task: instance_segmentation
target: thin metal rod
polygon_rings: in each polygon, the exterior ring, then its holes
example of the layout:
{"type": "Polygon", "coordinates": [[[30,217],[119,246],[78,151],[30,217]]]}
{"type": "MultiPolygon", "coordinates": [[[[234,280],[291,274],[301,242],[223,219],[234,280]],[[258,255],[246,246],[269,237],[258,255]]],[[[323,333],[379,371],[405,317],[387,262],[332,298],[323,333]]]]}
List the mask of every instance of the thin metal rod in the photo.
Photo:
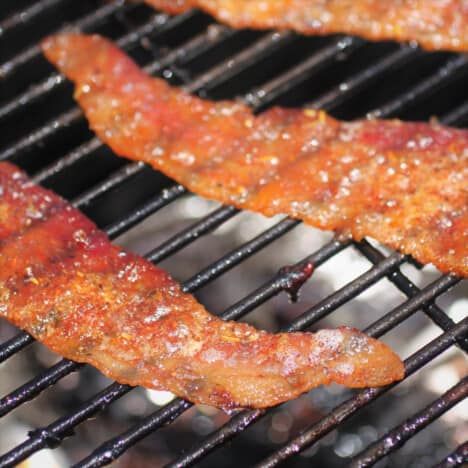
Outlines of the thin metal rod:
{"type": "Polygon", "coordinates": [[[6,360],[35,341],[29,334],[24,333],[20,333],[14,337],[4,343],[0,347],[0,364],[6,360]]]}
{"type": "Polygon", "coordinates": [[[88,190],[80,194],[80,195],[71,201],[73,205],[78,208],[82,208],[86,206],[103,194],[118,186],[123,182],[128,180],[132,177],[141,172],[146,165],[142,162],[134,162],[126,165],[109,176],[105,181],[100,183],[88,190]]]}
{"type": "Polygon", "coordinates": [[[24,25],[36,19],[39,15],[47,13],[47,10],[52,8],[63,2],[63,0],[42,0],[33,4],[27,8],[12,14],[0,22],[0,38],[6,33],[19,26],[24,25]]]}
{"type": "Polygon", "coordinates": [[[449,60],[434,73],[391,101],[373,110],[368,113],[368,118],[379,118],[391,116],[412,104],[433,93],[439,88],[448,84],[451,80],[455,78],[458,73],[465,72],[468,64],[468,55],[457,55],[449,60]]]}
{"type": "Polygon", "coordinates": [[[258,110],[268,105],[280,96],[309,78],[315,73],[334,62],[343,53],[350,53],[364,44],[364,41],[355,37],[347,36],[343,36],[334,40],[329,44],[321,48],[306,59],[301,62],[287,71],[248,93],[245,99],[247,103],[258,110]]]}
{"type": "MultiPolygon", "coordinates": [[[[93,30],[110,17],[122,8],[123,0],[113,0],[101,6],[96,10],[83,17],[70,25],[66,26],[63,30],[71,30],[88,32],[93,30]]],[[[0,79],[4,79],[8,77],[17,70],[17,68],[30,61],[41,54],[41,48],[37,43],[28,47],[7,61],[0,65],[0,79]]],[[[129,5],[124,6],[128,9],[129,5]]]]}
{"type": "Polygon", "coordinates": [[[286,45],[292,42],[296,37],[292,32],[285,31],[279,32],[269,33],[263,36],[252,44],[232,57],[226,59],[187,85],[185,89],[190,92],[197,92],[203,89],[211,89],[228,80],[252,66],[256,64],[263,58],[267,57],[278,50],[278,48],[286,45]]]}
{"type": "Polygon", "coordinates": [[[4,468],[13,466],[24,460],[37,451],[43,448],[53,448],[58,446],[65,437],[72,434],[75,426],[88,419],[108,406],[112,402],[121,397],[130,391],[132,387],[125,385],[114,383],[83,404],[76,410],[70,414],[45,427],[36,430],[32,432],[27,440],[12,450],[0,456],[0,468],[4,468]]]}
{"type": "MultiPolygon", "coordinates": [[[[0,120],[10,117],[21,110],[35,102],[40,98],[44,98],[52,91],[67,82],[66,77],[60,73],[53,73],[48,76],[19,95],[15,96],[0,107],[0,120]]],[[[181,19],[177,17],[177,22],[175,19],[171,20],[169,16],[164,14],[155,14],[145,23],[116,41],[116,44],[123,49],[128,49],[136,45],[143,38],[157,32],[162,33],[166,29],[174,26],[174,23],[179,24],[181,19]]],[[[57,119],[63,118],[66,113],[60,115],[57,119]]],[[[81,111],[77,118],[82,117],[81,111]]]]}
{"type": "MultiPolygon", "coordinates": [[[[421,307],[426,315],[432,319],[434,323],[440,327],[444,331],[450,330],[456,323],[439,307],[432,301],[421,307]]],[[[421,290],[399,270],[395,270],[388,278],[394,285],[408,297],[412,298],[421,293],[421,290]]],[[[375,264],[379,262],[384,258],[383,254],[369,243],[365,240],[355,245],[356,247],[367,259],[375,264]]],[[[455,286],[461,279],[447,275],[445,279],[445,285],[455,286]]],[[[464,351],[468,351],[468,339],[462,339],[457,343],[464,351]]]]}
{"type": "Polygon", "coordinates": [[[462,104],[440,118],[440,121],[447,125],[455,125],[466,120],[468,117],[468,101],[462,104]]]}
{"type": "Polygon", "coordinates": [[[468,462],[468,442],[465,442],[458,447],[455,451],[450,454],[443,460],[432,467],[434,468],[453,468],[465,466],[468,462]]]}
{"type": "Polygon", "coordinates": [[[0,417],[2,417],[10,412],[15,408],[40,394],[44,389],[54,384],[62,378],[74,371],[78,370],[83,365],[69,360],[63,359],[46,371],[38,375],[17,389],[0,399],[0,417]]]}
{"type": "Polygon", "coordinates": [[[148,260],[154,263],[158,263],[186,246],[190,244],[201,236],[207,234],[215,229],[238,214],[240,210],[237,209],[232,206],[222,206],[189,227],[179,232],[175,235],[167,240],[157,248],[152,251],[148,256],[148,260]]]}
{"type": "Polygon", "coordinates": [[[411,438],[458,403],[468,396],[468,377],[466,377],[422,410],[406,420],[405,422],[389,431],[380,439],[369,446],[350,461],[349,468],[364,468],[372,466],[385,456],[400,448],[411,438]]]}
{"type": "Polygon", "coordinates": [[[361,71],[345,80],[318,98],[313,100],[313,103],[307,104],[303,107],[313,107],[323,109],[327,109],[334,108],[342,104],[346,100],[352,97],[368,86],[373,82],[382,77],[383,74],[400,68],[410,60],[415,58],[422,53],[420,49],[405,45],[403,45],[395,51],[390,53],[374,63],[366,67],[361,71]]]}

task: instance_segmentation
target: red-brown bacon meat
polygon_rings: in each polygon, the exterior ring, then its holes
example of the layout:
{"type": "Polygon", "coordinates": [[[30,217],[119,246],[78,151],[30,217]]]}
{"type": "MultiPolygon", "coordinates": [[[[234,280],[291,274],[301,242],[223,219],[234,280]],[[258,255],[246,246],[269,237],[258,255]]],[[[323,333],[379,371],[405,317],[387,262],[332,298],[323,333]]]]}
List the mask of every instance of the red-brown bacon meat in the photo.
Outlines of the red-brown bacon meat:
{"type": "Polygon", "coordinates": [[[318,385],[336,382],[353,387],[384,385],[403,377],[403,366],[399,358],[384,344],[352,329],[323,330],[315,334],[305,333],[271,335],[241,323],[225,322],[211,315],[190,295],[183,293],[176,282],[166,273],[145,260],[117,247],[82,214],[55,194],[35,185],[17,168],[7,163],[0,163],[0,315],[24,329],[53,351],[73,360],[92,364],[108,376],[124,383],[168,390],[191,401],[225,408],[270,406],[295,397],[318,385]]]}
{"type": "Polygon", "coordinates": [[[433,263],[442,271],[468,277],[468,131],[453,129],[434,124],[393,121],[360,121],[345,123],[333,119],[321,111],[274,108],[256,117],[246,105],[232,102],[207,102],[169,85],[160,79],[148,77],[122,52],[109,41],[98,36],[63,34],[45,40],[42,45],[46,56],[77,85],[75,95],[95,132],[118,154],[132,159],[145,161],[200,195],[269,215],[284,213],[317,227],[334,230],[357,239],[370,236],[425,263],[433,263]]]}
{"type": "Polygon", "coordinates": [[[372,40],[385,40],[414,41],[428,49],[442,49],[458,51],[468,50],[468,2],[464,0],[261,0],[144,0],[151,6],[170,13],[180,13],[191,8],[200,8],[210,13],[221,21],[238,28],[245,27],[263,29],[269,28],[290,29],[306,34],[346,33],[359,35],[372,40]]]}

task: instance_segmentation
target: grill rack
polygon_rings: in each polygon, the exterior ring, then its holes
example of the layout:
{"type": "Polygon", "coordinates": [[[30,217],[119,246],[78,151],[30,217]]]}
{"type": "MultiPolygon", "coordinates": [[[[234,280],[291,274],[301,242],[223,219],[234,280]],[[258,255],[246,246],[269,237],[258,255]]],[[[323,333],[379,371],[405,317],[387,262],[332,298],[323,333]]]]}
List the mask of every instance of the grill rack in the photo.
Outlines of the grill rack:
{"type": "MultiPolygon", "coordinates": [[[[405,361],[408,375],[414,372],[455,343],[466,352],[468,344],[468,318],[456,324],[434,303],[435,299],[460,281],[452,276],[442,276],[421,291],[398,269],[408,258],[398,253],[385,258],[380,251],[365,241],[352,245],[374,265],[371,269],[307,311],[287,329],[291,331],[308,327],[385,276],[409,298],[369,327],[365,332],[378,337],[421,309],[444,331],[442,335],[405,361]]],[[[247,93],[244,100],[260,111],[338,59],[345,57],[365,45],[364,41],[347,35],[324,40],[324,45],[298,64],[279,76],[247,93]]],[[[55,447],[77,425],[131,390],[128,386],[114,383],[72,413],[45,427],[34,431],[27,441],[0,457],[0,466],[15,464],[44,447],[55,447]]],[[[262,58],[274,54],[277,49],[296,39],[293,33],[265,33],[243,50],[193,79],[186,77],[185,86],[192,92],[207,92],[242,73],[262,58]]],[[[331,111],[393,70],[422,54],[418,48],[402,46],[316,98],[311,104],[331,111]]],[[[274,466],[315,442],[359,409],[389,389],[362,390],[262,462],[259,466],[274,466]]],[[[399,115],[415,102],[419,102],[467,71],[468,57],[451,54],[436,72],[367,114],[380,117],[399,115]]],[[[127,431],[103,445],[77,466],[101,466],[113,460],[142,438],[178,416],[191,405],[187,402],[177,400],[144,419],[127,431]]],[[[281,269],[277,276],[226,310],[222,318],[237,319],[275,295],[290,289],[292,276],[297,275],[307,261],[319,266],[349,245],[334,240],[300,262],[291,270],[281,269]]],[[[184,283],[183,290],[191,292],[205,285],[297,226],[300,222],[285,219],[250,241],[229,253],[184,283]]],[[[239,33],[218,25],[209,25],[206,30],[147,65],[146,70],[154,74],[174,69],[220,45],[239,33]]],[[[39,144],[47,145],[48,140],[81,120],[82,113],[75,107],[61,114],[48,123],[1,149],[0,159],[15,159],[34,151],[39,144]]],[[[159,262],[236,215],[239,211],[231,207],[221,207],[146,255],[150,261],[159,262]]],[[[187,466],[194,463],[262,417],[265,411],[246,411],[234,416],[230,421],[176,461],[170,466],[187,466]]],[[[0,400],[0,416],[5,415],[82,365],[64,360],[0,400]]],[[[186,193],[183,187],[174,184],[104,229],[113,238],[186,193]]],[[[64,78],[55,73],[0,106],[0,122],[11,119],[65,84],[64,78]]],[[[121,46],[130,48],[144,39],[168,32],[192,20],[200,13],[191,12],[173,18],[152,12],[149,20],[132,29],[118,41],[121,46]]],[[[81,209],[90,206],[100,197],[144,170],[142,163],[130,163],[120,168],[105,180],[77,196],[72,202],[81,209]]],[[[95,137],[34,174],[35,181],[46,182],[103,146],[95,137]]],[[[2,36],[12,29],[32,25],[41,15],[66,4],[66,0],[42,0],[0,22],[2,36]]],[[[137,7],[117,1],[102,5],[75,22],[81,28],[92,31],[111,17],[128,26],[125,10],[137,7]]],[[[414,430],[420,430],[429,424],[434,406],[443,411],[467,396],[468,386],[465,379],[416,415],[414,430]]],[[[39,54],[38,45],[33,45],[0,66],[0,80],[6,80],[39,54]]],[[[0,362],[8,359],[33,341],[29,335],[22,333],[0,346],[0,362]]],[[[355,466],[368,466],[380,459],[386,439],[382,438],[354,461],[355,466]]],[[[446,113],[440,120],[448,124],[464,123],[468,114],[468,102],[446,113]]],[[[441,462],[441,466],[460,466],[468,457],[465,443],[441,462]]],[[[393,440],[405,440],[405,427],[400,426],[389,437],[393,440]]],[[[393,444],[387,451],[396,450],[398,444],[393,444]]]]}

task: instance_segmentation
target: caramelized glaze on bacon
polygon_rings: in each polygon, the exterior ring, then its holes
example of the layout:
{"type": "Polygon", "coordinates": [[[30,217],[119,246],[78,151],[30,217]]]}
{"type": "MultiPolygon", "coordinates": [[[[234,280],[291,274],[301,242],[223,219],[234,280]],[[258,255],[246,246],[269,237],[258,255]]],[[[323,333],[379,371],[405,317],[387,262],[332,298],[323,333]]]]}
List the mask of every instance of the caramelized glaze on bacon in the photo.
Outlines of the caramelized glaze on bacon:
{"type": "Polygon", "coordinates": [[[385,40],[414,41],[428,49],[442,49],[458,51],[468,50],[468,2],[464,0],[261,0],[144,0],[151,6],[170,13],[179,13],[192,8],[200,8],[210,13],[221,21],[238,28],[247,27],[261,29],[271,28],[296,30],[301,33],[314,34],[345,33],[359,35],[372,40],[385,40]]]}
{"type": "Polygon", "coordinates": [[[143,259],[114,246],[87,218],[56,195],[31,183],[23,173],[9,163],[0,163],[0,315],[21,327],[55,352],[73,360],[90,363],[119,382],[168,390],[191,401],[225,408],[270,406],[295,397],[317,385],[335,382],[354,387],[387,384],[403,377],[403,366],[399,358],[384,344],[352,329],[323,330],[315,334],[305,333],[271,335],[241,323],[225,322],[211,315],[190,295],[184,294],[168,274],[143,259]]]}
{"type": "Polygon", "coordinates": [[[43,44],[45,55],[76,83],[76,97],[95,132],[118,154],[137,160],[145,161],[201,195],[268,215],[286,213],[317,227],[334,230],[358,239],[369,236],[424,263],[432,262],[442,271],[468,277],[468,131],[452,129],[434,124],[373,121],[339,122],[321,111],[274,108],[255,117],[246,105],[230,102],[211,103],[192,96],[180,89],[171,87],[162,80],[148,77],[125,55],[110,42],[100,37],[66,34],[47,39],[43,44]]]}

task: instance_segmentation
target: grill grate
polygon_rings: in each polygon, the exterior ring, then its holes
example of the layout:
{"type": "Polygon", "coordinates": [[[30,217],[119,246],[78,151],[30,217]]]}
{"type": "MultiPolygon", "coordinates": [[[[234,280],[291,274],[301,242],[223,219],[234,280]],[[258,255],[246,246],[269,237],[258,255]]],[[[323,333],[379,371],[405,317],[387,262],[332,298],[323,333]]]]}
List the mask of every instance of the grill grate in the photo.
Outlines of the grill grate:
{"type": "MultiPolygon", "coordinates": [[[[461,125],[467,120],[468,102],[460,104],[458,81],[468,73],[468,56],[451,54],[426,54],[412,46],[370,45],[355,37],[343,36],[305,40],[290,32],[257,33],[237,31],[209,22],[206,17],[194,11],[172,18],[135,4],[125,5],[120,1],[108,2],[88,1],[86,14],[67,26],[88,31],[124,31],[116,40],[119,45],[147,62],[145,69],[209,98],[238,94],[258,112],[275,103],[308,103],[346,118],[364,116],[426,118],[435,112],[445,124],[461,125]],[[393,90],[390,79],[416,60],[430,61],[428,72],[407,83],[400,75],[400,85],[393,90]],[[294,55],[287,67],[275,66],[277,54],[288,55],[294,55]],[[265,76],[258,70],[260,62],[268,63],[270,75],[265,76]],[[345,72],[331,73],[344,64],[345,72]],[[382,82],[386,84],[384,91],[375,91],[382,82]]],[[[309,261],[318,267],[345,250],[353,248],[372,265],[370,269],[317,303],[284,328],[289,331],[306,329],[385,278],[409,298],[369,326],[365,332],[376,337],[382,336],[421,310],[443,331],[441,335],[413,354],[405,362],[408,377],[454,345],[468,351],[468,318],[456,323],[434,301],[459,282],[454,276],[441,276],[420,290],[399,268],[410,259],[396,252],[386,256],[368,242],[346,243],[333,240],[291,267],[280,269],[277,275],[224,311],[223,319],[239,319],[281,292],[294,293],[294,282],[309,261]]],[[[0,149],[0,160],[9,159],[31,171],[35,180],[49,186],[80,170],[78,165],[94,163],[93,157],[104,149],[99,140],[79,128],[84,123],[81,111],[74,106],[43,114],[45,123],[25,129],[0,149]],[[32,156],[39,151],[43,153],[69,134],[74,143],[41,166],[32,156]]],[[[57,8],[67,6],[67,0],[26,1],[25,10],[14,12],[10,5],[2,6],[8,14],[0,23],[0,36],[8,37],[18,29],[32,33],[31,45],[16,51],[0,65],[0,91],[6,90],[0,106],[0,122],[9,129],[35,106],[42,106],[68,85],[65,79],[44,66],[42,78],[18,92],[12,82],[26,73],[30,64],[40,60],[40,51],[33,33],[34,27],[57,8]]],[[[42,449],[57,447],[76,427],[132,390],[129,386],[113,383],[55,422],[32,432],[26,440],[0,457],[0,467],[16,464],[42,449]]],[[[391,453],[468,394],[468,383],[466,377],[432,403],[374,443],[353,460],[354,466],[369,466],[391,453]]],[[[261,462],[258,466],[274,466],[311,446],[395,385],[387,388],[362,390],[339,405],[261,462]]],[[[100,446],[76,466],[95,467],[110,463],[143,438],[173,421],[190,407],[190,403],[176,399],[100,446]]],[[[285,218],[249,241],[222,256],[183,283],[185,292],[196,292],[300,225],[298,221],[285,218]]],[[[147,172],[145,164],[119,162],[112,165],[114,172],[73,194],[73,205],[92,212],[102,199],[122,190],[147,172]]],[[[169,466],[188,466],[201,461],[209,454],[275,410],[263,411],[241,411],[176,460],[169,466]]],[[[183,186],[166,184],[166,188],[136,201],[108,224],[104,231],[113,239],[187,193],[183,186]]],[[[238,210],[225,206],[216,209],[200,220],[169,238],[147,254],[146,258],[155,263],[171,257],[185,247],[239,214],[238,210]]],[[[0,400],[0,416],[4,416],[83,366],[64,359],[35,377],[0,400]]],[[[0,362],[5,361],[33,342],[29,335],[21,333],[0,345],[0,362]]],[[[467,447],[464,443],[442,461],[440,466],[461,466],[467,459],[467,447]]]]}

